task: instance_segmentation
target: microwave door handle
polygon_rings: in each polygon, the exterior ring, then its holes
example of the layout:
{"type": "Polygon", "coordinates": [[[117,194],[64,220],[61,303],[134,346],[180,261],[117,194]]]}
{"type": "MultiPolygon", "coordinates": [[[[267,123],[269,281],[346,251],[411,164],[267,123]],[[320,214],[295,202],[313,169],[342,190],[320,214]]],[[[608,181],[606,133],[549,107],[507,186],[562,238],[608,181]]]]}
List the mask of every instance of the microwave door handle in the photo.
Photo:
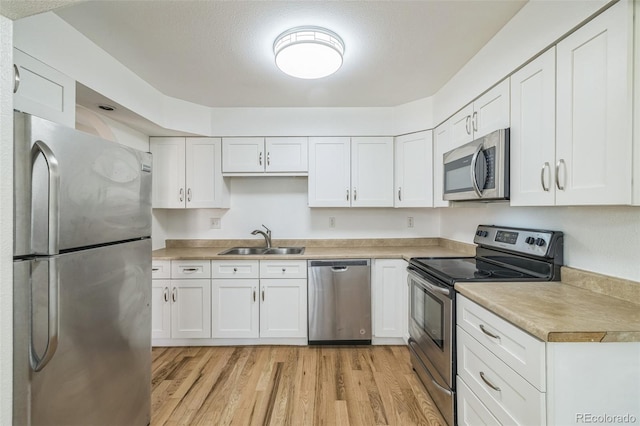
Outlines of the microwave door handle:
{"type": "Polygon", "coordinates": [[[479,156],[482,151],[483,146],[479,145],[476,149],[472,157],[470,166],[471,180],[473,188],[479,198],[483,197],[482,196],[482,190],[479,185],[477,178],[476,169],[479,156]]]}

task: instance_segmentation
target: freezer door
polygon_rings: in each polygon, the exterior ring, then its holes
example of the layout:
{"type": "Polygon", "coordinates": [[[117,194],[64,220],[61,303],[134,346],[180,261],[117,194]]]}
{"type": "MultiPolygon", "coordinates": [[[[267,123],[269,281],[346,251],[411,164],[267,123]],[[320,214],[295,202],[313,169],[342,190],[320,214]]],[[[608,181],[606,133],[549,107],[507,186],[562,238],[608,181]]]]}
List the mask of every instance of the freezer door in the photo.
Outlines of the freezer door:
{"type": "Polygon", "coordinates": [[[29,115],[16,112],[14,116],[15,127],[14,154],[15,239],[14,256],[33,254],[56,254],[60,251],[149,236],[151,232],[151,155],[69,128],[29,115]]]}
{"type": "Polygon", "coordinates": [[[14,371],[16,379],[26,380],[27,384],[17,384],[30,398],[28,405],[15,400],[14,411],[29,419],[18,424],[43,425],[147,425],[150,420],[151,331],[150,316],[151,264],[151,241],[147,239],[128,243],[113,245],[65,254],[41,260],[30,260],[30,282],[15,285],[29,287],[20,298],[23,304],[27,299],[27,306],[16,307],[18,320],[23,323],[31,321],[32,327],[15,327],[22,330],[15,340],[14,357],[18,371],[14,371]],[[52,356],[47,355],[53,334],[57,334],[57,343],[52,356]],[[57,277],[57,281],[50,279],[52,271],[57,277]],[[23,312],[34,312],[30,319],[23,312]]]}

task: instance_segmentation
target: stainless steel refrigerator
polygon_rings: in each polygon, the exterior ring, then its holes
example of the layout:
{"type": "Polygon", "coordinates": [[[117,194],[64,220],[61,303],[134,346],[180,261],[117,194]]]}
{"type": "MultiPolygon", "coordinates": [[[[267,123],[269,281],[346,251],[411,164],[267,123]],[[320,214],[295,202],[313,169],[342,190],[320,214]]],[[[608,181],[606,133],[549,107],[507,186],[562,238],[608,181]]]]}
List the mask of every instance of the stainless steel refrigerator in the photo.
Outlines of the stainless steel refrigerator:
{"type": "Polygon", "coordinates": [[[151,260],[151,155],[25,114],[14,112],[14,344],[13,423],[19,425],[146,425],[150,422],[151,329],[150,320],[151,260]]]}

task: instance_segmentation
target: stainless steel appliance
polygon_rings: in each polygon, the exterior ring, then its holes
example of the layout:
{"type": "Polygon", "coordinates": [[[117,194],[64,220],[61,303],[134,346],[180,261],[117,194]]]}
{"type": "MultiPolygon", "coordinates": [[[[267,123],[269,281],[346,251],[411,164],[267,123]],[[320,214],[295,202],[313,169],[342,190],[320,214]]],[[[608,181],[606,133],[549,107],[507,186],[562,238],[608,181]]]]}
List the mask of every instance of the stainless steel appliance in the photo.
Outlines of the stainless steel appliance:
{"type": "Polygon", "coordinates": [[[563,262],[563,232],[479,225],[473,241],[477,244],[476,257],[433,258],[411,258],[408,268],[408,279],[410,290],[409,329],[409,343],[412,365],[445,419],[450,426],[455,424],[456,329],[455,324],[456,306],[454,286],[455,282],[536,281],[549,281],[560,280],[560,268],[563,262]]]}
{"type": "Polygon", "coordinates": [[[309,344],[371,344],[372,331],[371,308],[370,259],[357,260],[308,260],[308,334],[309,344]]]}
{"type": "Polygon", "coordinates": [[[444,154],[443,159],[444,168],[443,193],[444,200],[461,201],[486,200],[508,200],[510,188],[509,179],[509,159],[510,155],[509,148],[509,129],[500,129],[444,154]]]}
{"type": "Polygon", "coordinates": [[[19,425],[146,425],[150,422],[150,385],[151,181],[151,155],[22,113],[14,112],[14,267],[13,422],[19,425]]]}

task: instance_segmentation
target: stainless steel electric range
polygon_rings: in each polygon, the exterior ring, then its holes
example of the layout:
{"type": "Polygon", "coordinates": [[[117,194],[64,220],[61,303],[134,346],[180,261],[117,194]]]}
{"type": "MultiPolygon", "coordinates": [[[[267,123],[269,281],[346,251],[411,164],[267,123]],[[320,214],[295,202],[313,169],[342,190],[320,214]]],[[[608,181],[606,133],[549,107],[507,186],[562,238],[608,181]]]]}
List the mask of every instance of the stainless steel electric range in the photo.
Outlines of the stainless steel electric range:
{"type": "Polygon", "coordinates": [[[563,233],[556,231],[525,229],[485,225],[479,225],[473,241],[477,244],[476,257],[433,258],[411,258],[408,268],[408,279],[410,288],[409,345],[413,367],[447,422],[451,426],[456,424],[455,386],[456,366],[456,338],[455,327],[456,309],[454,283],[459,282],[489,282],[504,281],[523,282],[560,280],[560,268],[563,263],[563,233]]]}

